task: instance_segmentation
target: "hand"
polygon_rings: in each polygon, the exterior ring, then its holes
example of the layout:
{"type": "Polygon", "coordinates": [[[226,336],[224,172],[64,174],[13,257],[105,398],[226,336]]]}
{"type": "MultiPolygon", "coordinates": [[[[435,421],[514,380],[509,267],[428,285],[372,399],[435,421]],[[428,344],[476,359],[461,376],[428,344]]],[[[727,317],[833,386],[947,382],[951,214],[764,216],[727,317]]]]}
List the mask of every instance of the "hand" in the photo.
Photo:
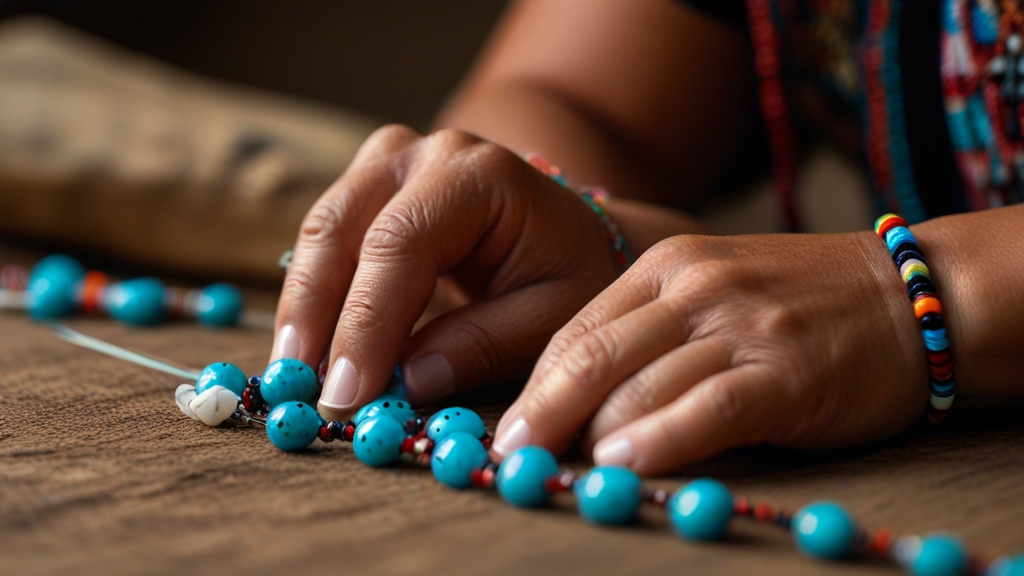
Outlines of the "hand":
{"type": "Polygon", "coordinates": [[[585,426],[582,441],[598,465],[623,465],[647,475],[668,472],[731,447],[767,443],[790,447],[825,448],[855,444],[889,436],[906,427],[923,412],[929,397],[926,355],[912,307],[884,244],[870,232],[840,235],[786,235],[722,237],[678,236],[659,243],[552,338],[521,395],[499,422],[494,449],[500,457],[527,443],[562,451],[585,426]]]}
{"type": "Polygon", "coordinates": [[[383,127],[367,140],[345,174],[320,198],[303,222],[278,307],[273,358],[296,357],[315,367],[326,359],[328,368],[320,405],[332,418],[357,408],[382,394],[396,364],[402,364],[411,402],[423,404],[455,391],[525,376],[553,333],[618,276],[614,256],[599,219],[573,194],[503,148],[462,132],[445,129],[424,137],[403,126],[383,127]],[[409,337],[441,279],[455,286],[466,304],[431,320],[409,337]]]}

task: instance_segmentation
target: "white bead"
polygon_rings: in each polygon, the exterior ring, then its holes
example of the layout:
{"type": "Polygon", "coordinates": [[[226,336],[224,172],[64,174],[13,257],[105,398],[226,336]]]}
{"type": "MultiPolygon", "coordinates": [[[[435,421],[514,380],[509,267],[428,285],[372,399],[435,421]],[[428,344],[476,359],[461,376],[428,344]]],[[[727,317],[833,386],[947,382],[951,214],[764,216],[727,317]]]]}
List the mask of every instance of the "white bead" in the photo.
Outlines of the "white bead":
{"type": "Polygon", "coordinates": [[[175,401],[180,410],[187,416],[192,419],[197,420],[197,416],[192,411],[189,407],[189,403],[197,396],[194,385],[185,383],[178,386],[175,392],[175,401]]]}
{"type": "Polygon", "coordinates": [[[188,406],[198,419],[209,426],[216,426],[230,418],[237,408],[238,402],[238,396],[230,390],[222,386],[212,386],[191,400],[188,406]]]}
{"type": "Polygon", "coordinates": [[[944,398],[933,395],[931,397],[931,405],[934,409],[939,410],[945,410],[950,408],[953,404],[954,396],[952,395],[944,398]]]}
{"type": "Polygon", "coordinates": [[[1012,54],[1016,54],[1020,52],[1022,45],[1022,39],[1020,34],[1015,33],[1010,35],[1007,39],[1006,44],[1007,50],[1012,54]]]}

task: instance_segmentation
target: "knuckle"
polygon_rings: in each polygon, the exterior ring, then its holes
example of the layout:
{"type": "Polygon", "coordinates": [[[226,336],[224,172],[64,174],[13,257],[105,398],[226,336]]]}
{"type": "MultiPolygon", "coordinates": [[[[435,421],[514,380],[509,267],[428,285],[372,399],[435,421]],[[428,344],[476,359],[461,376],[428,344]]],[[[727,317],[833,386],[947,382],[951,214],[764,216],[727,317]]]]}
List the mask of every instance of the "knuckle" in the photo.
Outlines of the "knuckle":
{"type": "Polygon", "coordinates": [[[617,347],[612,337],[603,332],[599,331],[588,334],[576,341],[565,354],[561,363],[564,377],[569,384],[584,390],[590,390],[598,383],[605,379],[612,371],[617,347]]]}
{"type": "Polygon", "coordinates": [[[418,139],[420,136],[416,131],[406,125],[398,124],[388,124],[377,129],[367,138],[363,145],[364,148],[380,151],[389,151],[397,149],[406,145],[411,141],[418,139]]]}
{"type": "Polygon", "coordinates": [[[654,393],[651,379],[646,373],[642,372],[617,389],[615,395],[610,401],[612,408],[626,420],[634,419],[652,412],[655,406],[654,393]]]}
{"type": "Polygon", "coordinates": [[[293,265],[289,269],[284,281],[282,288],[282,292],[286,298],[293,300],[305,297],[316,297],[318,292],[318,283],[309,270],[303,267],[293,265]]]}
{"type": "Polygon", "coordinates": [[[397,206],[379,214],[368,229],[364,237],[361,250],[361,259],[375,260],[389,260],[409,254],[411,250],[415,248],[419,231],[420,216],[414,208],[406,206],[397,206]]]}
{"type": "Polygon", "coordinates": [[[318,243],[337,236],[341,233],[344,222],[344,211],[343,206],[339,199],[331,197],[321,199],[312,207],[303,220],[300,230],[299,238],[300,242],[318,243]]]}
{"type": "Polygon", "coordinates": [[[505,356],[502,341],[477,323],[469,320],[464,320],[452,326],[452,333],[456,341],[472,343],[465,348],[472,351],[470,360],[475,363],[479,374],[494,374],[504,365],[505,356]]]}
{"type": "Polygon", "coordinates": [[[520,163],[519,158],[510,151],[499,145],[489,141],[480,141],[474,145],[472,150],[469,155],[474,164],[484,169],[499,170],[506,170],[520,163]]]}
{"type": "Polygon", "coordinates": [[[736,385],[728,383],[721,382],[705,388],[702,393],[704,401],[708,408],[722,423],[729,425],[742,424],[745,416],[750,407],[748,400],[736,385]]]}
{"type": "Polygon", "coordinates": [[[375,302],[373,296],[369,291],[353,287],[346,299],[343,312],[343,318],[347,331],[357,334],[366,334],[379,329],[382,323],[382,314],[375,302]]]}
{"type": "Polygon", "coordinates": [[[446,128],[442,128],[432,133],[429,137],[431,147],[451,152],[461,150],[483,141],[478,137],[458,129],[446,128]]]}

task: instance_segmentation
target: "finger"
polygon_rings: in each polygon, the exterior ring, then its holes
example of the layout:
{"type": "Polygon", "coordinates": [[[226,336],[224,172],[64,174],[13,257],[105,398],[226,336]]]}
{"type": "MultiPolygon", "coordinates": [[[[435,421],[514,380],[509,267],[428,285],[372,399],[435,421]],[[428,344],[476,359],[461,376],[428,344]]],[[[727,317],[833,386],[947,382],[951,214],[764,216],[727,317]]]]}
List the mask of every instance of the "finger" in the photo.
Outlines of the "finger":
{"type": "Polygon", "coordinates": [[[651,282],[651,276],[642,272],[643,265],[642,260],[629,269],[611,286],[600,293],[555,334],[534,367],[532,381],[537,379],[557,364],[562,355],[581,337],[655,300],[658,295],[658,287],[651,282]]]}
{"type": "Polygon", "coordinates": [[[381,212],[370,226],[363,241],[358,264],[337,325],[331,349],[332,359],[320,401],[321,405],[337,411],[348,411],[374,399],[383,391],[401,356],[413,327],[429,301],[439,275],[449,271],[475,251],[487,252],[499,263],[515,245],[523,216],[505,208],[500,190],[482,189],[478,173],[481,166],[494,169],[496,173],[514,180],[515,170],[500,166],[501,162],[520,161],[503,149],[461,133],[443,131],[431,136],[431,148],[417,164],[424,166],[446,166],[445,172],[426,170],[412,173],[403,188],[381,212]],[[499,222],[514,233],[488,234],[499,222]]]}
{"type": "Polygon", "coordinates": [[[688,331],[685,319],[665,300],[656,300],[578,338],[559,358],[556,364],[541,376],[533,375],[527,387],[504,415],[497,431],[493,449],[501,457],[527,444],[541,445],[556,451],[564,450],[574,435],[604,401],[609,392],[639,369],[684,342],[688,331]]]}
{"type": "Polygon", "coordinates": [[[686,464],[703,459],[729,448],[762,443],[769,437],[773,423],[785,417],[783,400],[763,369],[755,365],[745,365],[707,378],[674,402],[621,428],[598,442],[593,451],[595,464],[629,467],[643,475],[656,475],[676,470],[686,464]]]}
{"type": "Polygon", "coordinates": [[[589,453],[598,441],[627,424],[645,416],[671,403],[704,379],[730,368],[730,351],[723,341],[712,338],[707,338],[687,343],[650,363],[616,388],[597,412],[582,436],[581,445],[584,451],[589,453]]]}
{"type": "Polygon", "coordinates": [[[409,401],[416,405],[424,405],[456,392],[472,389],[486,384],[508,382],[528,375],[534,359],[541,353],[549,337],[567,319],[557,311],[571,309],[571,299],[564,282],[549,281],[454,310],[433,320],[413,336],[403,356],[403,376],[409,401]]]}
{"type": "Polygon", "coordinates": [[[275,338],[270,361],[285,357],[297,358],[314,367],[326,353],[356,265],[360,243],[373,218],[397,191],[410,146],[420,137],[417,133],[403,126],[390,126],[378,130],[362,147],[343,176],[320,198],[306,216],[300,230],[291,264],[286,275],[277,309],[275,338]]]}

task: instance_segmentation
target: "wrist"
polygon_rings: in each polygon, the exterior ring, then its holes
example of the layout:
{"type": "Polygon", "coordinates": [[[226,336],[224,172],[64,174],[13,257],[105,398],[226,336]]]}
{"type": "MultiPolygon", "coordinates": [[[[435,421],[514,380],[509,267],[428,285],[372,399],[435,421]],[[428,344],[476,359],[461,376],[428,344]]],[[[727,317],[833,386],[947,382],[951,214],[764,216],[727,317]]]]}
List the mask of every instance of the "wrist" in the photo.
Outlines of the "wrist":
{"type": "Polygon", "coordinates": [[[1013,208],[940,218],[914,226],[913,231],[928,256],[934,282],[942,299],[948,336],[953,353],[958,395],[970,398],[1002,398],[1024,395],[1024,368],[1019,360],[1021,342],[1021,307],[1017,298],[1020,267],[1013,264],[1020,259],[1010,247],[1014,246],[1013,230],[1019,230],[1021,209],[1013,208]]]}

